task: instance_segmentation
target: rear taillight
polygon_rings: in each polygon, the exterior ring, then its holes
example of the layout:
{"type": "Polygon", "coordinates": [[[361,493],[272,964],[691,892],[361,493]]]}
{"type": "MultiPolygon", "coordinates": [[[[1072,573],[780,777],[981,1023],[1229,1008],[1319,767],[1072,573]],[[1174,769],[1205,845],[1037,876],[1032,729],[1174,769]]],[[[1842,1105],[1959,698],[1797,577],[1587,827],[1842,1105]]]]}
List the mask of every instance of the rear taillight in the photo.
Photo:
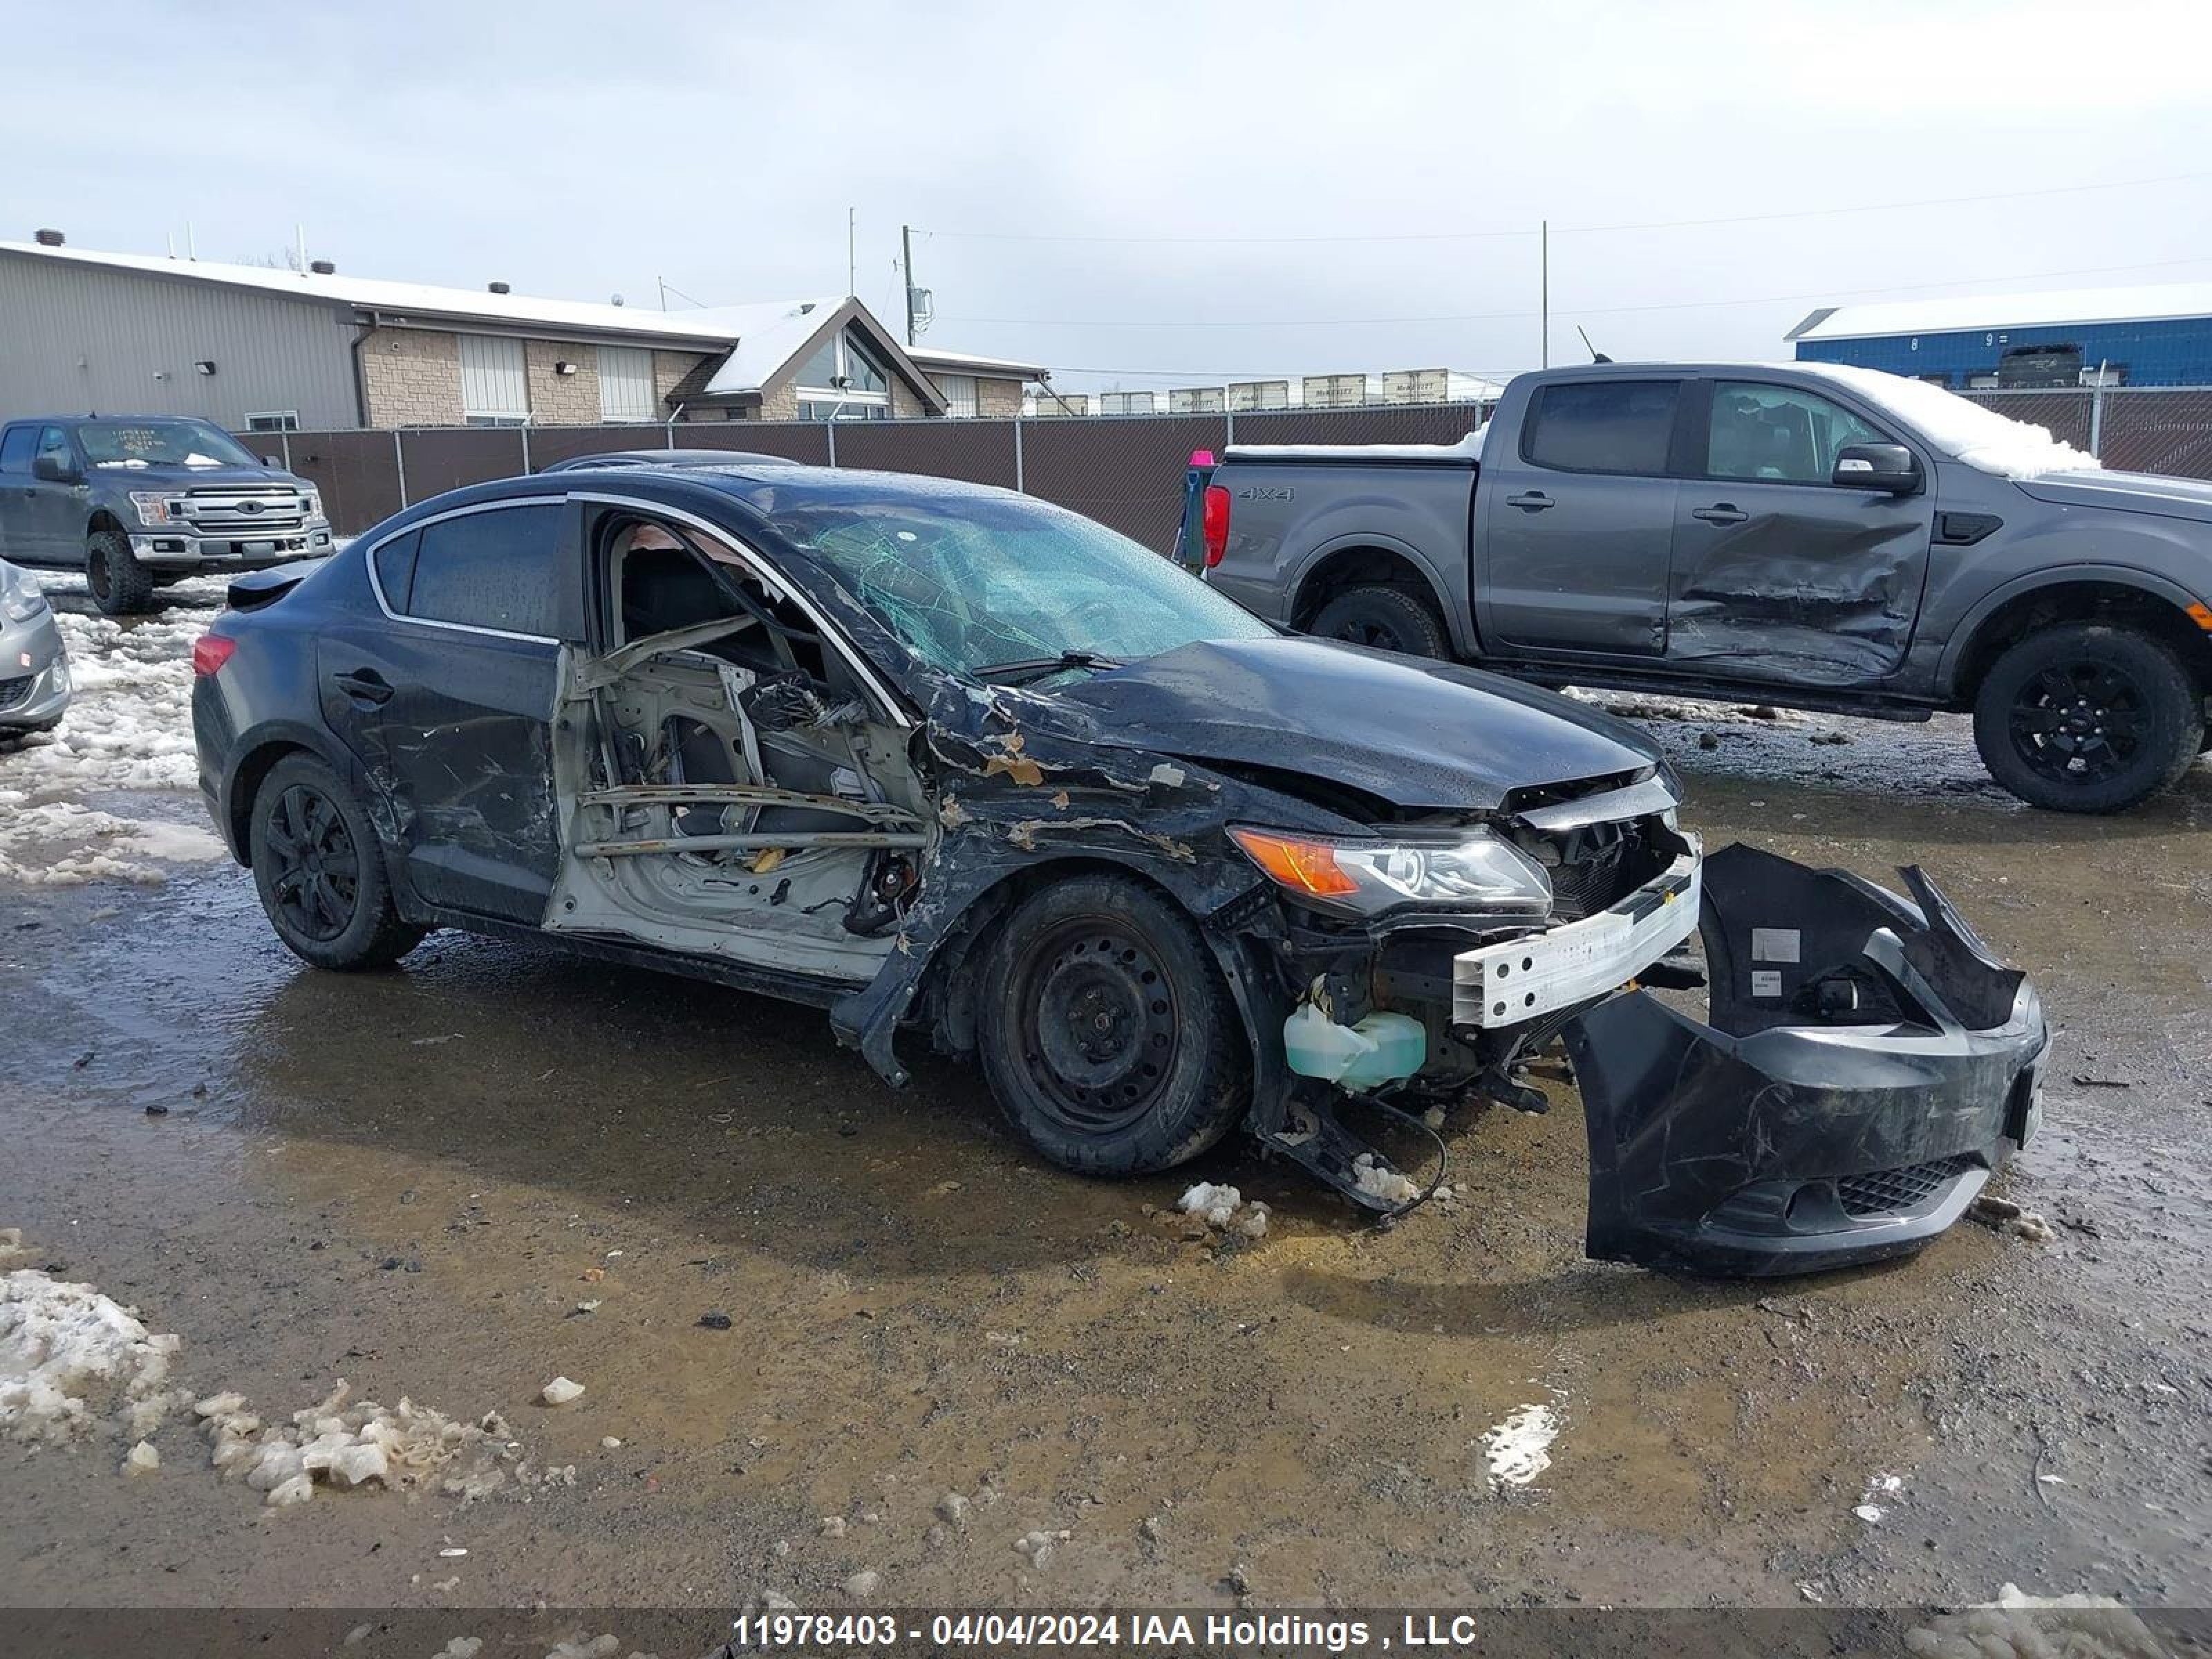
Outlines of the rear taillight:
{"type": "Polygon", "coordinates": [[[1209,485],[1204,491],[1201,515],[1202,538],[1205,565],[1209,568],[1218,565],[1224,555],[1230,530],[1231,495],[1224,486],[1209,485]]]}
{"type": "Polygon", "coordinates": [[[229,637],[208,633],[197,638],[192,647],[191,659],[193,672],[197,677],[212,677],[230,659],[236,648],[236,641],[229,637]]]}

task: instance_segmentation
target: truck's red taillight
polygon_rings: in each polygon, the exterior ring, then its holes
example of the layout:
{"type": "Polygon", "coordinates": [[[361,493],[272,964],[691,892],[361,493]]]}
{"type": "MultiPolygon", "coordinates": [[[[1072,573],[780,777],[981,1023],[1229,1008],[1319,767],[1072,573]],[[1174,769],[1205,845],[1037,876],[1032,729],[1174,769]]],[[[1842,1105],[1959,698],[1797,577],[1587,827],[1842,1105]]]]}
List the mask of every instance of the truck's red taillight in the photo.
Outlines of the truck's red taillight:
{"type": "Polygon", "coordinates": [[[1201,518],[1202,539],[1206,567],[1212,568],[1218,564],[1225,551],[1230,529],[1231,495],[1224,486],[1209,485],[1204,491],[1201,518]]]}
{"type": "Polygon", "coordinates": [[[212,677],[228,662],[236,649],[235,639],[212,634],[200,635],[194,642],[191,656],[193,672],[197,677],[212,677]]]}

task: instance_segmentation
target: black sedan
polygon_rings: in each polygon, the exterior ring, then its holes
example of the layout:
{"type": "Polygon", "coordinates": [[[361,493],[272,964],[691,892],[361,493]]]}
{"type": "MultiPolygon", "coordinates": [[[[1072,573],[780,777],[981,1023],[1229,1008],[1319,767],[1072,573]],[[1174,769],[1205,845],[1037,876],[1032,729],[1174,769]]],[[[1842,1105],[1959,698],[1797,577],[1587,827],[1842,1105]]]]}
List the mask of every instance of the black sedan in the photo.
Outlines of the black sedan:
{"type": "Polygon", "coordinates": [[[1466,670],[1282,635],[1157,556],[1083,518],[1018,494],[909,477],[745,462],[706,468],[592,467],[473,487],[413,507],[319,566],[246,579],[194,657],[202,787],[281,938],[307,963],[339,970],[392,964],[435,927],[529,937],[815,1004],[888,1081],[905,1080],[892,1041],[902,1028],[979,1061],[1006,1117],[1047,1158],[1088,1173],[1153,1171],[1187,1160],[1239,1125],[1370,1209],[1402,1209],[1419,1189],[1345,1124],[1351,1100],[1371,1118],[1481,1095],[1541,1110],[1516,1069],[1554,1038],[1586,1050],[1591,1019],[1611,1009],[1601,1091],[1586,1088],[1593,1149],[1592,1249],[1620,1258],[1784,1270],[1910,1249],[1947,1226],[2027,1129],[2045,1026],[2032,989],[1990,961],[1933,892],[1838,903],[1817,873],[1734,849],[1706,864],[1675,822],[1675,781],[1644,735],[1562,697],[1466,670]],[[1718,1030],[1623,988],[1639,976],[1680,983],[1702,907],[1707,956],[1745,976],[1713,996],[1718,1030]],[[1742,1091],[1770,1054],[1778,1072],[1747,1121],[1742,1091]]]}

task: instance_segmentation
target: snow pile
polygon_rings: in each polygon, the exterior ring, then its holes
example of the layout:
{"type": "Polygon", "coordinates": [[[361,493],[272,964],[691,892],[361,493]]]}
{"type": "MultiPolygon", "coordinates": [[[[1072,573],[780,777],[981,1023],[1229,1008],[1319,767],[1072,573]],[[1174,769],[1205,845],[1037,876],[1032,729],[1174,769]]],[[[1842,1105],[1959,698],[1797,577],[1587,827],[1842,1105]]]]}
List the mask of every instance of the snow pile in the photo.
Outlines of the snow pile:
{"type": "Polygon", "coordinates": [[[1834,380],[1869,398],[1914,428],[1933,445],[1976,469],[2024,482],[2051,472],[2100,470],[2099,460],[2055,438],[2047,428],[2011,419],[1928,382],[1858,367],[1800,362],[1789,366],[1834,380]]]}
{"type": "Polygon", "coordinates": [[[204,611],[173,610],[155,616],[122,619],[62,611],[57,617],[68,650],[75,697],[58,729],[0,755],[0,784],[80,795],[91,788],[192,788],[198,780],[191,716],[191,647],[210,618],[204,611]]]}
{"type": "Polygon", "coordinates": [[[276,1508],[311,1499],[318,1482],[343,1489],[374,1483],[391,1490],[423,1486],[467,1455],[468,1466],[446,1474],[440,1488],[450,1495],[479,1498],[506,1482],[504,1464],[520,1453],[502,1419],[489,1413],[475,1425],[459,1423],[404,1397],[394,1408],[368,1401],[349,1407],[349,1385],[342,1378],[324,1401],[293,1414],[290,1426],[264,1424],[238,1393],[225,1393],[201,1400],[192,1407],[213,1447],[211,1463],[228,1479],[241,1480],[276,1508]]]}
{"type": "Polygon", "coordinates": [[[1244,1203],[1238,1188],[1200,1182],[1188,1188],[1177,1204],[1182,1213],[1203,1220],[1208,1228],[1253,1240],[1263,1239],[1268,1229],[1270,1211],[1264,1202],[1244,1203]]]}
{"type": "Polygon", "coordinates": [[[1854,1508],[1853,1513],[1859,1520],[1870,1525],[1880,1523],[1887,1514],[1889,1506],[1902,1491],[1903,1478],[1893,1474],[1878,1473],[1869,1477],[1861,1503],[1854,1508]]]}
{"type": "Polygon", "coordinates": [[[1421,1196],[1419,1185],[1370,1152],[1363,1152],[1355,1157],[1353,1169],[1355,1185],[1360,1192],[1396,1206],[1409,1203],[1421,1196]]]}
{"type": "MultiPolygon", "coordinates": [[[[99,1419],[113,1412],[133,1439],[142,1439],[157,1428],[179,1399],[164,1388],[179,1337],[150,1333],[133,1310],[120,1306],[88,1285],[57,1280],[40,1269],[20,1268],[0,1275],[0,1431],[27,1443],[63,1443],[84,1436],[99,1419]]],[[[20,1236],[9,1229],[0,1238],[7,1254],[15,1254],[20,1236]]]]}
{"type": "Polygon", "coordinates": [[[1522,1406],[1482,1435],[1478,1441],[1486,1455],[1491,1490],[1528,1486],[1551,1465],[1548,1449],[1559,1431],[1560,1422],[1553,1407],[1546,1402],[1522,1406]]]}
{"type": "Polygon", "coordinates": [[[2008,1582],[2002,1586],[1996,1603],[1936,1616],[1928,1626],[1906,1632],[1904,1645],[1917,1659],[2166,1659],[2168,1650],[2135,1613],[2112,1598],[2075,1594],[2051,1598],[2030,1596],[2008,1582]]]}
{"type": "Polygon", "coordinates": [[[160,863],[210,860],[224,855],[225,848],[212,830],[191,825],[131,819],[66,801],[33,805],[24,791],[0,788],[0,879],[46,886],[79,885],[103,878],[151,886],[167,879],[160,863]]]}

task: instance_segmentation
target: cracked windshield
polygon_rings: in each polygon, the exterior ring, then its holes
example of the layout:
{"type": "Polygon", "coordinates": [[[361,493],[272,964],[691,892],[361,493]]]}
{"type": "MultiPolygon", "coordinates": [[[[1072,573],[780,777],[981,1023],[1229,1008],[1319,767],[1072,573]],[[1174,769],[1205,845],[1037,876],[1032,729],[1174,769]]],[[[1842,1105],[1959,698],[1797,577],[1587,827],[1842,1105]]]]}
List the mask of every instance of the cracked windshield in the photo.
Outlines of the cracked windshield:
{"type": "Polygon", "coordinates": [[[822,560],[844,586],[918,655],[936,666],[972,675],[1001,669],[1115,666],[1201,641],[1267,638],[1274,630],[1138,544],[1071,513],[1031,503],[968,499],[934,504],[825,506],[776,514],[778,528],[822,560]]]}

